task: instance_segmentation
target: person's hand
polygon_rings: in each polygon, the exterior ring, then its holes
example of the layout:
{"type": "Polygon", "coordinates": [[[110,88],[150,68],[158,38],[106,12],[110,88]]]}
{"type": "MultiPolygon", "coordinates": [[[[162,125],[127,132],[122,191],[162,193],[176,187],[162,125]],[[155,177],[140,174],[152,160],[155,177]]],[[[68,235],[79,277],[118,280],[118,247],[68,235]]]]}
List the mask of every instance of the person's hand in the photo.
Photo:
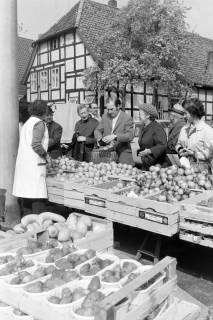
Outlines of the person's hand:
{"type": "Polygon", "coordinates": [[[107,143],[107,144],[115,140],[116,136],[117,135],[112,134],[110,135],[108,135],[104,137],[103,136],[103,140],[102,138],[103,142],[107,143]]]}
{"type": "Polygon", "coordinates": [[[186,157],[189,156],[193,156],[194,154],[195,153],[191,150],[189,149],[185,149],[185,148],[181,150],[180,153],[181,158],[182,156],[186,157]]]}
{"type": "Polygon", "coordinates": [[[78,136],[77,139],[78,142],[85,142],[86,141],[86,137],[82,136],[78,136]]]}
{"type": "Polygon", "coordinates": [[[67,149],[70,147],[66,144],[62,144],[61,147],[67,149]]]}
{"type": "Polygon", "coordinates": [[[139,152],[138,156],[141,157],[145,157],[143,156],[150,155],[151,154],[151,150],[149,149],[144,149],[144,150],[139,152]]]}

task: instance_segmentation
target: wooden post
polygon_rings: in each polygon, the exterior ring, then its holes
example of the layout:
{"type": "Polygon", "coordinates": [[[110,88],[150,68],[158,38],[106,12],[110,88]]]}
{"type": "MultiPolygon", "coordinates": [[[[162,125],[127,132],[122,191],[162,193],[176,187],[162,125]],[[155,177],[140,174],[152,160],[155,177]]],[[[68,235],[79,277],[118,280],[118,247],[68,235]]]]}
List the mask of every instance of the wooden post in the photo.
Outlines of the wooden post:
{"type": "Polygon", "coordinates": [[[16,55],[17,47],[17,0],[0,0],[0,43],[1,47],[0,54],[0,96],[1,100],[0,109],[1,112],[0,117],[0,188],[3,188],[7,190],[6,197],[6,223],[8,224],[17,219],[18,209],[16,198],[12,196],[12,189],[14,173],[14,169],[17,151],[18,139],[18,123],[19,119],[18,112],[18,97],[17,68],[17,53],[16,55]]]}

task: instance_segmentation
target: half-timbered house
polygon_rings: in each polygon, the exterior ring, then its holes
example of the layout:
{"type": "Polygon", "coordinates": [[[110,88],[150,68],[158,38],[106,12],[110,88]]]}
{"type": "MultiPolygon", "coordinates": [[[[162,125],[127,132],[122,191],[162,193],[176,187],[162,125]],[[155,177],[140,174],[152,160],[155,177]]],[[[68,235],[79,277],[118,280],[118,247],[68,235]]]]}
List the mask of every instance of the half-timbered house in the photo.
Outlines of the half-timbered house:
{"type": "MultiPolygon", "coordinates": [[[[85,91],[82,79],[82,71],[97,62],[98,39],[104,32],[106,26],[116,13],[117,9],[117,0],[109,0],[107,4],[103,4],[90,0],[80,0],[72,9],[55,24],[35,42],[30,64],[25,75],[24,80],[27,84],[27,97],[29,102],[35,99],[42,99],[61,104],[71,101],[82,102],[86,99],[91,101],[94,97],[94,92],[85,91]]],[[[194,35],[192,44],[189,48],[187,58],[184,62],[184,67],[190,79],[194,84],[194,94],[204,102],[208,120],[212,120],[213,112],[213,40],[194,35]]],[[[145,83],[135,86],[128,86],[125,101],[126,110],[131,113],[137,119],[137,106],[141,101],[146,102],[151,102],[152,98],[152,88],[145,83]]],[[[159,91],[159,114],[162,119],[167,117],[168,109],[168,102],[167,97],[163,91],[159,91]]]]}

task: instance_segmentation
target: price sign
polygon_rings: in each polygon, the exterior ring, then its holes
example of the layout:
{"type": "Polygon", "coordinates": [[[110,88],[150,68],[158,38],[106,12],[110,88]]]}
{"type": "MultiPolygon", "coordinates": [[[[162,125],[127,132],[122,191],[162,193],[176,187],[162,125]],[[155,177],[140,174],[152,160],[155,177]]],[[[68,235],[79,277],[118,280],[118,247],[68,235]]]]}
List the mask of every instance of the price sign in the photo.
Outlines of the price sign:
{"type": "Polygon", "coordinates": [[[91,205],[105,208],[106,206],[106,201],[101,199],[97,199],[86,197],[85,198],[85,203],[91,205]]]}
{"type": "Polygon", "coordinates": [[[143,211],[139,210],[139,217],[142,219],[152,221],[157,223],[164,224],[168,225],[168,218],[155,213],[154,213],[147,211],[143,211]]]}

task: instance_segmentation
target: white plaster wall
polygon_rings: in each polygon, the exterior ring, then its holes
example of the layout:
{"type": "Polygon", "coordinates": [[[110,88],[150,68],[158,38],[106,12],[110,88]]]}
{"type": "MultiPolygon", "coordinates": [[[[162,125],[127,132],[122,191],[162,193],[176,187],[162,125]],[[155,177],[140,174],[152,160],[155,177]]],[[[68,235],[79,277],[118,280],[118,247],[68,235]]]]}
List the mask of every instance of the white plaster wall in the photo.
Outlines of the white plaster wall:
{"type": "Polygon", "coordinates": [[[95,65],[95,63],[91,56],[86,56],[86,68],[88,68],[95,65]]]}
{"type": "Polygon", "coordinates": [[[52,100],[56,100],[60,99],[60,91],[58,90],[56,91],[52,91],[52,100]]]}
{"type": "Polygon", "coordinates": [[[40,53],[46,52],[48,47],[47,42],[43,42],[45,43],[41,43],[40,46],[40,53]]]}
{"type": "Polygon", "coordinates": [[[74,78],[67,78],[66,81],[66,88],[69,89],[74,89],[74,78]]]}
{"type": "Polygon", "coordinates": [[[48,100],[48,92],[41,92],[40,97],[41,95],[41,100],[49,101],[48,100]]]}
{"type": "Polygon", "coordinates": [[[40,62],[41,64],[45,64],[48,63],[48,57],[47,53],[40,55],[40,62]]]}
{"type": "Polygon", "coordinates": [[[78,35],[77,33],[76,36],[76,43],[79,42],[81,42],[82,41],[78,35]]]}
{"type": "Polygon", "coordinates": [[[65,50],[66,54],[66,58],[73,58],[74,56],[74,46],[69,46],[71,47],[66,47],[65,50]]]}
{"type": "Polygon", "coordinates": [[[61,59],[64,59],[65,55],[65,49],[64,48],[60,48],[61,52],[61,59]]]}
{"type": "Polygon", "coordinates": [[[82,58],[76,58],[76,70],[85,69],[85,62],[84,57],[80,57],[82,58]]]}
{"type": "Polygon", "coordinates": [[[84,55],[84,45],[82,44],[77,44],[76,47],[76,56],[84,55]]]}
{"type": "Polygon", "coordinates": [[[63,66],[61,66],[61,81],[65,81],[65,67],[63,66]]]}
{"type": "Polygon", "coordinates": [[[27,100],[29,103],[31,98],[30,95],[30,89],[27,89],[27,100]]]}
{"type": "Polygon", "coordinates": [[[32,95],[31,93],[31,102],[35,101],[34,100],[38,99],[38,97],[37,93],[33,93],[32,95]]]}
{"type": "Polygon", "coordinates": [[[79,89],[84,87],[82,80],[82,77],[76,77],[76,89],[79,89]]]}
{"type": "Polygon", "coordinates": [[[66,72],[73,72],[74,70],[74,59],[69,59],[71,60],[66,60],[66,65],[65,63],[66,67],[66,72]]]}
{"type": "Polygon", "coordinates": [[[66,33],[65,40],[65,44],[68,45],[73,43],[74,41],[74,37],[73,33],[68,33],[67,35],[66,33]]]}
{"type": "Polygon", "coordinates": [[[63,82],[61,85],[61,99],[65,99],[65,85],[63,82]]]}
{"type": "Polygon", "coordinates": [[[59,60],[59,49],[52,51],[51,54],[51,61],[55,61],[59,60]]]}

